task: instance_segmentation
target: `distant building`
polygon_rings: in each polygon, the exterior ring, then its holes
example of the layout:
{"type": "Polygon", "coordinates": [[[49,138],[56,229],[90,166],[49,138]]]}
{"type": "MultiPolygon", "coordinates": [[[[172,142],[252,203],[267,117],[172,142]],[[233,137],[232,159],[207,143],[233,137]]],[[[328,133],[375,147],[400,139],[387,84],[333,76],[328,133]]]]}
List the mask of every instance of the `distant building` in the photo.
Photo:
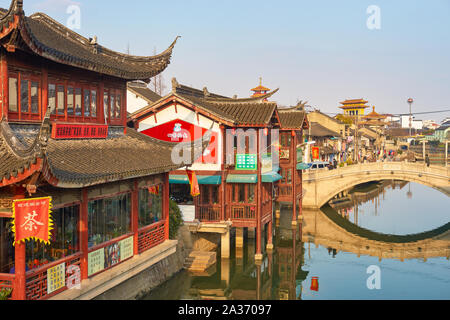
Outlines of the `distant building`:
{"type": "Polygon", "coordinates": [[[441,125],[437,124],[434,120],[424,120],[423,123],[423,128],[426,129],[436,130],[441,125]]]}
{"type": "Polygon", "coordinates": [[[127,84],[127,108],[128,112],[132,113],[145,107],[163,98],[158,94],[151,90],[145,82],[141,81],[134,81],[127,84]]]}
{"type": "Polygon", "coordinates": [[[347,100],[340,103],[344,106],[340,106],[341,109],[343,109],[343,114],[347,116],[356,116],[360,117],[365,115],[365,109],[369,108],[368,104],[367,106],[368,101],[366,101],[363,99],[354,99],[352,100],[347,100]]]}
{"type": "MultiPolygon", "coordinates": [[[[415,120],[414,117],[413,117],[411,125],[412,129],[421,130],[423,129],[423,121],[421,120],[415,120]]],[[[408,128],[410,128],[410,116],[408,115],[406,116],[401,116],[401,127],[405,129],[408,128]]]]}

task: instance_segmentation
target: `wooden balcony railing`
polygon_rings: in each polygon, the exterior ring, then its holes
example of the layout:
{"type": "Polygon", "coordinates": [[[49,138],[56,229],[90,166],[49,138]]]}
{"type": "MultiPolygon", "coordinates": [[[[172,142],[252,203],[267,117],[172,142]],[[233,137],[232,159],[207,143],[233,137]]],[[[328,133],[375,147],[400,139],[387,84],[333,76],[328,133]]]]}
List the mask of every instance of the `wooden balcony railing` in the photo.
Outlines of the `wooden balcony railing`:
{"type": "Polygon", "coordinates": [[[256,218],[256,205],[248,205],[242,204],[244,205],[231,205],[231,220],[255,220],[256,218]]]}
{"type": "Polygon", "coordinates": [[[146,251],[164,242],[165,240],[165,221],[161,221],[161,222],[153,224],[147,227],[142,228],[138,232],[138,249],[139,255],[146,251]]]}
{"type": "Polygon", "coordinates": [[[217,222],[221,221],[221,206],[219,205],[197,205],[196,210],[196,219],[202,222],[217,222]]]}
{"type": "Polygon", "coordinates": [[[48,270],[64,263],[66,272],[66,278],[72,275],[67,273],[69,266],[73,265],[80,266],[82,254],[78,253],[59,260],[52,263],[36,269],[26,272],[26,300],[40,300],[45,299],[67,290],[66,286],[56,291],[49,294],[47,287],[47,278],[48,270]]]}

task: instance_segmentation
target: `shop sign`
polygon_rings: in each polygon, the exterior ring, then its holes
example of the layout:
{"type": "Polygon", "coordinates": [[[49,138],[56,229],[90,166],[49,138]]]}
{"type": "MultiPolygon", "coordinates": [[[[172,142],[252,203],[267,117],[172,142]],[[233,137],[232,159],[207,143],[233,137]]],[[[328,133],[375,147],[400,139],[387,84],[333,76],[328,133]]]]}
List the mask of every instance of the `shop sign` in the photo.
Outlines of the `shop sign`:
{"type": "Polygon", "coordinates": [[[50,213],[51,213],[51,197],[47,197],[45,198],[39,198],[15,200],[13,203],[13,226],[12,230],[14,234],[14,245],[29,240],[40,241],[48,245],[50,242],[51,232],[53,224],[50,213]]]}
{"type": "Polygon", "coordinates": [[[236,170],[257,170],[257,155],[255,154],[237,154],[236,157],[236,170]]]}
{"type": "Polygon", "coordinates": [[[50,294],[63,288],[66,286],[65,281],[65,274],[66,272],[65,267],[65,263],[61,264],[47,270],[47,294],[50,294]]]}
{"type": "Polygon", "coordinates": [[[52,138],[55,139],[106,139],[108,135],[108,125],[82,124],[72,124],[54,123],[52,126],[52,138]]]}
{"type": "Polygon", "coordinates": [[[88,276],[90,276],[99,272],[100,272],[105,269],[104,250],[105,249],[102,249],[95,251],[88,254],[88,276]]]}
{"type": "Polygon", "coordinates": [[[312,150],[312,154],[313,160],[319,160],[320,158],[320,152],[319,147],[313,147],[312,150]]]}
{"type": "Polygon", "coordinates": [[[133,236],[119,242],[120,250],[120,260],[123,261],[133,257],[134,253],[134,236],[133,236]]]}
{"type": "MultiPolygon", "coordinates": [[[[174,143],[189,142],[195,141],[203,138],[208,131],[208,129],[203,128],[179,119],[174,120],[143,131],[141,133],[162,141],[170,142],[174,143]]],[[[203,155],[195,161],[196,163],[211,164],[216,164],[218,161],[218,135],[216,132],[212,132],[209,146],[205,150],[203,155]]]]}

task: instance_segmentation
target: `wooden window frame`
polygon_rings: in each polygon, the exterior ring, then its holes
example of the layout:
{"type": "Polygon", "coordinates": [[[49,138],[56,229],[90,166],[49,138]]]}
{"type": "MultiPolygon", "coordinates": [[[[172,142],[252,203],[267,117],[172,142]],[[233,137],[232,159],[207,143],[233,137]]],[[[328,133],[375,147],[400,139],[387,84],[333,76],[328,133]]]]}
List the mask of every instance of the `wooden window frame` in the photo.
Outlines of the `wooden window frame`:
{"type": "Polygon", "coordinates": [[[7,87],[7,92],[9,96],[9,79],[12,78],[17,79],[17,111],[10,111],[9,106],[9,98],[8,101],[8,107],[7,105],[8,115],[10,120],[29,121],[34,121],[42,119],[42,114],[41,110],[42,106],[42,82],[40,76],[33,75],[29,73],[25,72],[8,72],[7,87]],[[21,96],[22,81],[28,81],[28,112],[22,112],[22,94],[21,96]],[[32,110],[31,87],[33,82],[38,83],[38,88],[37,92],[38,100],[38,109],[37,113],[33,113],[32,110]]]}

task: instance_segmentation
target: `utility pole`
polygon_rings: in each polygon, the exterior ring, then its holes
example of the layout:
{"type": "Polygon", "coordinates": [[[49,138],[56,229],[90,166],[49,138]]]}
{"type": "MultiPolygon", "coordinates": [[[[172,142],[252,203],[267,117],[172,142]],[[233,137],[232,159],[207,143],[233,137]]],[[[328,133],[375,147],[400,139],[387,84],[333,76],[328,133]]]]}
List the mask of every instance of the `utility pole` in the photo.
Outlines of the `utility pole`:
{"type": "Polygon", "coordinates": [[[408,101],[410,111],[409,126],[409,135],[411,138],[412,134],[412,105],[414,101],[412,98],[409,98],[408,101]]]}

